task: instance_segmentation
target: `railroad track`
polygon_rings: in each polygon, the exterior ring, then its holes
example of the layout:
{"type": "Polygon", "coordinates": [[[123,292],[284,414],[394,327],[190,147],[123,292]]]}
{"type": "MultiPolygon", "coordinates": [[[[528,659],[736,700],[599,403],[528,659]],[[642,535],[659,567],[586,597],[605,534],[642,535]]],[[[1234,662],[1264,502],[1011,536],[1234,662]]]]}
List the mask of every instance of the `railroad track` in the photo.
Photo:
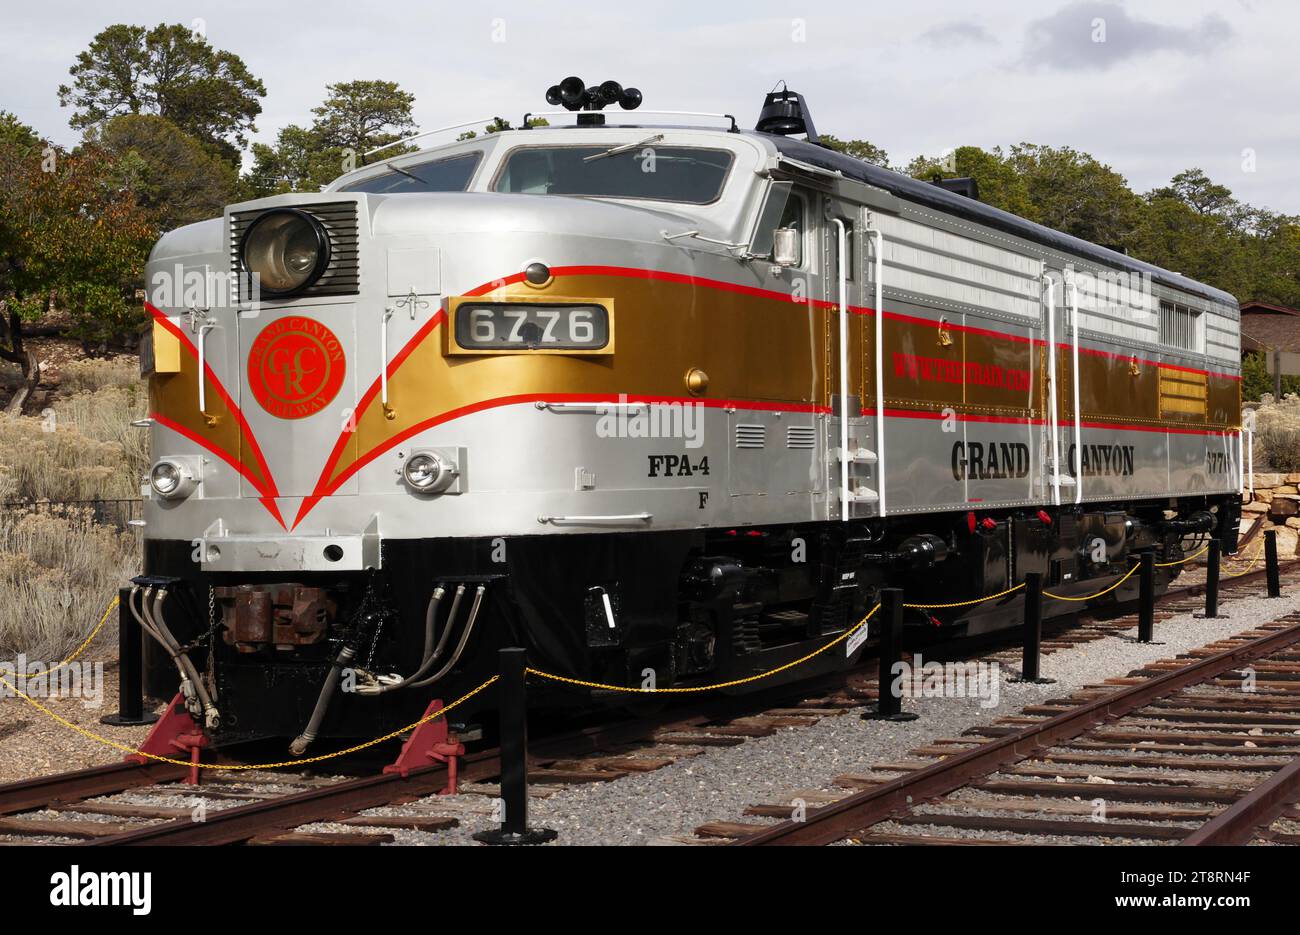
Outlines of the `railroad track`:
{"type": "Polygon", "coordinates": [[[1075,839],[1194,845],[1260,843],[1300,844],[1300,834],[1270,828],[1279,819],[1288,824],[1300,818],[1300,614],[1291,613],[1272,623],[1173,660],[1153,663],[1129,675],[1045,704],[1026,707],[1021,714],[914,751],[935,758],[929,765],[882,764],[876,772],[899,773],[894,779],[847,775],[838,781],[859,790],[806,813],[806,819],[760,828],[735,825],[711,830],[732,835],[739,846],[851,843],[866,845],[1022,844],[1075,839]],[[1242,690],[1252,676],[1254,691],[1242,690]]]}
{"type": "MultiPolygon", "coordinates": [[[[96,845],[179,844],[380,844],[393,837],[367,828],[436,831],[454,827],[463,815],[490,812],[501,765],[497,748],[472,751],[459,762],[459,780],[469,794],[413,804],[444,789],[448,778],[444,765],[410,770],[405,777],[396,773],[347,778],[283,772],[209,771],[200,786],[182,784],[188,768],[162,763],[140,766],[123,763],[43,777],[0,787],[0,836],[57,843],[67,840],[96,845]],[[315,822],[336,822],[358,829],[354,832],[311,833],[293,830],[315,822]],[[388,805],[403,805],[406,815],[368,816],[357,813],[388,805]],[[202,801],[201,820],[194,819],[198,801],[202,801]]],[[[750,697],[709,697],[651,717],[617,720],[541,737],[530,743],[530,782],[545,787],[611,781],[705,753],[711,747],[735,745],[794,726],[803,726],[874,700],[875,692],[862,676],[866,666],[800,684],[783,686],[750,697]]],[[[226,751],[218,751],[229,762],[239,762],[226,751]]]]}
{"type": "MultiPolygon", "coordinates": [[[[254,843],[384,843],[393,837],[380,829],[440,830],[456,826],[459,816],[489,811],[500,764],[497,749],[484,749],[461,759],[460,781],[472,790],[470,796],[428,799],[447,784],[444,766],[413,770],[405,777],[395,774],[342,778],[307,774],[209,771],[202,786],[183,785],[186,768],[163,763],[110,765],[0,786],[0,837],[49,842],[69,840],[100,845],[254,843]],[[315,822],[338,822],[357,831],[316,833],[294,830],[315,822]],[[404,805],[401,815],[364,815],[364,811],[390,805],[404,805]]],[[[635,772],[651,771],[720,746],[731,746],[790,727],[804,726],[875,701],[874,663],[847,672],[745,698],[709,698],[655,717],[613,722],[535,739],[530,749],[530,781],[544,789],[573,784],[611,781],[635,772]]],[[[1047,626],[1043,650],[1045,655],[1131,627],[1129,622],[1083,617],[1067,628],[1062,622],[1047,626]]],[[[1174,607],[1194,596],[1200,586],[1171,589],[1160,600],[1174,607]]],[[[1225,589],[1251,582],[1257,573],[1225,581],[1225,589]]],[[[237,750],[217,752],[229,762],[238,762],[237,750]]]]}

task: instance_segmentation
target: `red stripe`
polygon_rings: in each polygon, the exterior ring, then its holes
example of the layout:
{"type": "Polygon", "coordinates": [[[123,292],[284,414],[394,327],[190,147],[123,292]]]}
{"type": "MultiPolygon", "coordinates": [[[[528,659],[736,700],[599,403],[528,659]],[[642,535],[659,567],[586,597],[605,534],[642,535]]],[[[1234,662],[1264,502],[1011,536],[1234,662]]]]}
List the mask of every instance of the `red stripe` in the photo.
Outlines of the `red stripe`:
{"type": "MultiPolygon", "coordinates": [[[[1136,359],[1140,365],[1161,367],[1218,378],[1239,381],[1243,378],[1239,375],[1216,372],[1138,357],[1134,354],[1124,354],[1081,346],[1079,352],[1127,362],[1136,359]]],[[[950,322],[943,326],[954,331],[1045,347],[1047,342],[1042,339],[1021,336],[968,325],[954,324],[950,322]]],[[[936,328],[941,327],[941,322],[896,312],[886,312],[885,317],[890,320],[936,328]]],[[[868,316],[874,315],[874,310],[868,307],[852,307],[855,312],[868,316]]],[[[1072,343],[1057,342],[1057,348],[1072,351],[1072,343]]]]}
{"type": "MultiPolygon", "coordinates": [[[[1205,435],[1235,435],[1236,431],[1221,429],[1203,429],[1166,426],[1151,426],[1115,423],[1080,421],[1080,428],[1125,431],[1136,431],[1156,433],[1205,435]]],[[[1025,417],[1010,417],[955,413],[952,418],[960,422],[1019,424],[1041,426],[1049,424],[1048,420],[1025,417]]],[[[886,408],[885,413],[886,418],[904,418],[940,421],[948,417],[940,412],[886,408]]],[[[1074,426],[1072,418],[1058,422],[1059,428],[1070,429],[1074,426]]],[[[874,407],[861,409],[862,416],[873,416],[877,413],[874,407]]]]}
{"type": "MultiPolygon", "coordinates": [[[[551,268],[555,275],[605,275],[679,283],[821,308],[835,308],[837,303],[819,299],[797,298],[788,293],[707,278],[658,270],[594,265],[577,265],[551,268]]],[[[946,326],[955,331],[1011,341],[1043,346],[1048,342],[1038,338],[1025,337],[970,325],[949,322],[946,326]]],[[[1148,360],[1139,358],[1139,363],[1151,366],[1161,366],[1225,379],[1240,380],[1240,376],[1148,360]]],[[[891,320],[939,328],[940,322],[896,312],[886,311],[885,317],[891,320]]],[[[1080,347],[1081,352],[1127,361],[1136,356],[1080,347]]],[[[849,305],[851,312],[867,316],[875,315],[875,311],[872,307],[849,305]]],[[[1072,343],[1057,342],[1058,348],[1072,349],[1072,343]]],[[[1037,328],[1038,322],[1028,322],[1023,327],[1037,328]]],[[[509,282],[519,281],[521,276],[516,274],[509,282]]],[[[476,291],[467,295],[478,295],[482,292],[476,291]]]]}
{"type": "MultiPolygon", "coordinates": [[[[272,474],[249,424],[243,414],[209,364],[204,360],[204,372],[215,390],[234,416],[243,436],[247,441],[262,473],[270,496],[278,496],[278,490],[272,474]]],[[[197,349],[184,332],[161,311],[146,301],[145,308],[158,323],[175,336],[197,361],[197,349]]]]}
{"type": "MultiPolygon", "coordinates": [[[[789,293],[691,275],[649,269],[594,265],[577,265],[552,268],[552,274],[559,276],[603,275],[670,282],[707,288],[790,303],[822,308],[834,308],[838,303],[804,297],[797,297],[789,293]]],[[[851,310],[858,311],[857,307],[850,306],[851,310]]]]}
{"type": "Polygon", "coordinates": [[[175,432],[220,458],[249,481],[262,496],[259,500],[283,528],[287,528],[272,495],[268,493],[265,485],[252,475],[241,461],[203,436],[156,412],[149,417],[159,424],[175,432]]]}

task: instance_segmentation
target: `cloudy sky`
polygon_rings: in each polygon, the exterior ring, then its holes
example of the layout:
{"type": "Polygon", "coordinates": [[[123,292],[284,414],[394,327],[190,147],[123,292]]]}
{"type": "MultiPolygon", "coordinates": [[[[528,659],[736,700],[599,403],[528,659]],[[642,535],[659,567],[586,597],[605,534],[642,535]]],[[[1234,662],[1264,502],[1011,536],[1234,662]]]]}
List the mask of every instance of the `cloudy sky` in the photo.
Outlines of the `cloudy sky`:
{"type": "Polygon", "coordinates": [[[1285,0],[1079,0],[877,3],[870,0],[709,3],[663,0],[624,3],[424,2],[217,0],[117,3],[105,0],[7,1],[0,33],[0,109],[10,110],[59,143],[76,141],[55,93],[77,53],[108,23],[201,22],[211,43],[239,54],[268,88],[256,138],[269,141],[286,122],[307,123],[328,82],[370,77],[394,80],[417,95],[416,119],[426,129],[497,114],[516,120],[524,111],[545,109],[544,88],[572,72],[594,83],[611,77],[643,90],[648,108],[731,112],[751,127],[764,93],[782,78],[809,99],[819,129],[844,138],[866,138],[887,150],[896,166],[919,153],[937,155],[956,145],[992,146],[1022,141],[1079,147],[1114,167],[1140,192],[1163,183],[1183,168],[1198,165],[1250,203],[1300,215],[1300,121],[1297,117],[1296,49],[1300,47],[1300,7],[1285,0]]]}

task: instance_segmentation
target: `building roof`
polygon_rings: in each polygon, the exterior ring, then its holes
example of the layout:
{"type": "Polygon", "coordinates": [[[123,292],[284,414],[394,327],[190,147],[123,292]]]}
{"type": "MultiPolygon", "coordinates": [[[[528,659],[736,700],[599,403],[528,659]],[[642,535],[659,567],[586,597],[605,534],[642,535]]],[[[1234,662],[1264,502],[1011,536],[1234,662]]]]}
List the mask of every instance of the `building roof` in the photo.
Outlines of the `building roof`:
{"type": "Polygon", "coordinates": [[[1300,353],[1300,310],[1259,302],[1246,302],[1241,305],[1242,350],[1270,350],[1279,349],[1285,352],[1300,353]]]}

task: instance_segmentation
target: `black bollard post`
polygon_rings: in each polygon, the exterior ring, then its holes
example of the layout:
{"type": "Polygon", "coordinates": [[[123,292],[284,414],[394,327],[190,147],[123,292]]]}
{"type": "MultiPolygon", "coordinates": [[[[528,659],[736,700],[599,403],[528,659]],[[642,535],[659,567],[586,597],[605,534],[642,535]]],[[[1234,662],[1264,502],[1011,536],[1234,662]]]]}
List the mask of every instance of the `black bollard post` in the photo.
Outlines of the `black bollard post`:
{"type": "Polygon", "coordinates": [[[1205,608],[1204,617],[1212,619],[1219,617],[1218,608],[1219,586],[1221,551],[1221,542],[1217,539],[1212,539],[1209,545],[1206,574],[1205,608]]]}
{"type": "Polygon", "coordinates": [[[881,628],[878,649],[879,656],[878,679],[878,702],[876,710],[864,713],[861,719],[868,720],[908,721],[917,719],[918,714],[901,711],[901,688],[899,694],[893,693],[893,664],[898,661],[901,649],[902,635],[903,593],[901,589],[887,588],[881,590],[881,628]]]}
{"type": "Polygon", "coordinates": [[[500,678],[497,684],[499,705],[502,819],[500,827],[473,834],[474,839],[482,843],[498,845],[528,845],[545,843],[558,837],[556,830],[528,827],[526,664],[526,651],[522,648],[502,648],[499,654],[500,678]]]}
{"type": "Polygon", "coordinates": [[[1056,680],[1040,677],[1042,605],[1042,574],[1038,572],[1027,572],[1025,576],[1024,597],[1023,650],[1021,673],[1019,677],[1009,681],[1040,684],[1053,684],[1056,680]]]}
{"type": "Polygon", "coordinates": [[[101,723],[117,726],[136,726],[154,723],[159,718],[152,712],[146,713],[143,708],[143,684],[142,673],[143,653],[141,628],[128,606],[132,588],[120,588],[118,598],[119,658],[118,663],[119,700],[117,713],[101,717],[101,723]]]}
{"type": "Polygon", "coordinates": [[[1265,553],[1267,573],[1267,589],[1269,598],[1277,598],[1281,596],[1280,589],[1280,578],[1276,537],[1276,530],[1270,529],[1265,532],[1265,553]]]}
{"type": "Polygon", "coordinates": [[[1145,643],[1153,642],[1155,592],[1154,585],[1154,551],[1146,550],[1139,555],[1140,565],[1139,575],[1140,579],[1139,608],[1138,641],[1145,643]]]}

